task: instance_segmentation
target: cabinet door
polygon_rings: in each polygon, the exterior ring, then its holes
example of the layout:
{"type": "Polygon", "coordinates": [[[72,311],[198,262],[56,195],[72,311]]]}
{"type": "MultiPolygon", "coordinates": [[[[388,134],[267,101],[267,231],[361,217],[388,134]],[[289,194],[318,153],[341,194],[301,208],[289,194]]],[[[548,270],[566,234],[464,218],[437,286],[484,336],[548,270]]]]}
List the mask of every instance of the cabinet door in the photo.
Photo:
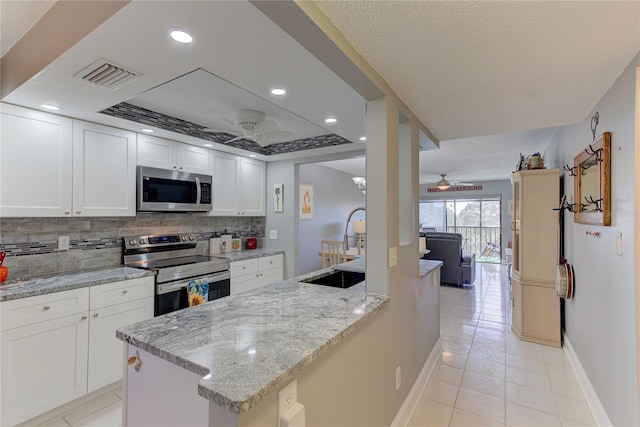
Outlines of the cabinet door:
{"type": "Polygon", "coordinates": [[[282,267],[279,268],[271,269],[260,273],[260,277],[259,284],[261,286],[267,285],[273,283],[279,282],[283,280],[283,272],[282,267]]]}
{"type": "Polygon", "coordinates": [[[187,144],[175,143],[176,155],[176,162],[180,171],[210,175],[212,174],[209,166],[209,150],[205,148],[187,144]]]}
{"type": "Polygon", "coordinates": [[[135,190],[136,142],[135,133],[123,130],[85,122],[74,120],[73,157],[73,216],[135,216],[135,190]]]}
{"type": "Polygon", "coordinates": [[[512,280],[512,293],[511,297],[512,303],[512,327],[517,330],[517,335],[520,336],[523,332],[523,324],[522,320],[523,306],[522,308],[523,302],[522,286],[518,280],[512,280]]]}
{"type": "Polygon", "coordinates": [[[0,425],[5,426],[13,425],[38,415],[85,394],[87,389],[87,367],[88,321],[86,314],[77,314],[1,332],[1,360],[0,425]]]}
{"type": "Polygon", "coordinates": [[[137,164],[139,165],[167,169],[172,169],[177,168],[174,149],[174,142],[169,140],[164,139],[144,134],[137,134],[137,164]]]}
{"type": "Polygon", "coordinates": [[[153,297],[146,298],[126,303],[93,310],[90,313],[89,344],[88,375],[88,393],[121,379],[123,372],[123,342],[116,338],[115,332],[118,328],[153,317],[154,302],[153,297]]]}
{"type": "Polygon", "coordinates": [[[240,189],[238,185],[240,170],[240,157],[223,153],[213,153],[213,198],[211,215],[222,216],[236,216],[240,214],[238,206],[238,193],[240,189]]]}
{"type": "Polygon", "coordinates": [[[72,120],[67,118],[5,104],[2,104],[0,142],[0,217],[38,217],[71,216],[72,184],[72,120]]]}
{"type": "Polygon", "coordinates": [[[265,216],[266,212],[265,205],[265,197],[266,167],[264,162],[247,158],[241,158],[241,172],[239,194],[239,204],[241,215],[250,216],[265,216]]]}
{"type": "Polygon", "coordinates": [[[230,295],[234,295],[243,292],[257,288],[261,286],[259,280],[259,273],[252,273],[247,275],[234,278],[231,278],[230,287],[230,295]]]}

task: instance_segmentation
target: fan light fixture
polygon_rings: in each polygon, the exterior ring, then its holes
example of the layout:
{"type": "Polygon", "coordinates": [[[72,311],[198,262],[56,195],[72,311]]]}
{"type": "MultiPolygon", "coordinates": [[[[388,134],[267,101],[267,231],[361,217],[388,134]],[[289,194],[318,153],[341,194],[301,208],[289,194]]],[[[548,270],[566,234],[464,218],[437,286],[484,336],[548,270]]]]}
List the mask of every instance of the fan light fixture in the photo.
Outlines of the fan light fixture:
{"type": "Polygon", "coordinates": [[[363,177],[352,177],[352,179],[354,183],[358,188],[360,190],[366,195],[366,179],[363,177]]]}
{"type": "Polygon", "coordinates": [[[436,185],[438,189],[443,190],[447,190],[450,186],[451,185],[450,182],[445,179],[445,174],[442,175],[442,179],[437,182],[436,185]]]}

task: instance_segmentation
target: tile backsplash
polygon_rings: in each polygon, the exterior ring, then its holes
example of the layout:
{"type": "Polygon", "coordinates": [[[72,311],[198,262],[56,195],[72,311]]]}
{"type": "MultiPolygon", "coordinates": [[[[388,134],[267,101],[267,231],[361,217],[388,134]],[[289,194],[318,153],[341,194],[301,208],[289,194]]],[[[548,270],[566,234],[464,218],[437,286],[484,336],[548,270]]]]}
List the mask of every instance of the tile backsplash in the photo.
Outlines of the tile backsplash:
{"type": "Polygon", "coordinates": [[[103,267],[122,266],[122,236],[148,235],[174,233],[194,233],[198,235],[198,253],[204,254],[208,253],[208,239],[215,233],[227,232],[241,237],[258,236],[259,246],[265,233],[265,217],[214,217],[198,213],[141,213],[134,217],[25,218],[0,218],[0,250],[7,253],[4,263],[9,269],[9,278],[14,279],[103,267]],[[70,236],[70,250],[58,251],[58,236],[70,236]]]}

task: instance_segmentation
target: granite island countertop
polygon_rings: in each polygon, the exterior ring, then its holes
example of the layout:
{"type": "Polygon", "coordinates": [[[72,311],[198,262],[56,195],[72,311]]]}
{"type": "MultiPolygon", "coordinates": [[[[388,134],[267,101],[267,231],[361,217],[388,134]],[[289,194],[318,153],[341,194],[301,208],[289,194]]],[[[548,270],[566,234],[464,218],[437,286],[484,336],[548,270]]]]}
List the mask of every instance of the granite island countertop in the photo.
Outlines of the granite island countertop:
{"type": "Polygon", "coordinates": [[[185,310],[181,310],[118,329],[116,334],[118,338],[167,361],[204,377],[197,386],[199,394],[222,407],[237,414],[248,411],[271,392],[279,389],[322,354],[372,318],[390,302],[389,296],[366,295],[364,282],[347,289],[342,289],[297,282],[302,279],[320,274],[332,268],[328,268],[305,275],[213,301],[185,310]]]}
{"type": "Polygon", "coordinates": [[[236,251],[227,252],[223,254],[219,253],[210,255],[208,256],[219,258],[223,258],[227,259],[232,262],[274,255],[285,253],[283,250],[277,249],[259,248],[259,249],[236,251]]]}
{"type": "MultiPolygon", "coordinates": [[[[362,256],[351,261],[344,263],[339,264],[332,267],[336,270],[359,272],[365,272],[366,268],[366,257],[362,256]]],[[[437,268],[443,265],[443,262],[438,260],[433,260],[419,259],[419,266],[420,278],[423,278],[437,268]]]]}
{"type": "Polygon", "coordinates": [[[0,302],[40,295],[97,285],[149,276],[153,276],[154,272],[128,267],[116,267],[114,268],[104,268],[93,270],[87,270],[70,273],[60,273],[51,276],[34,278],[22,280],[18,279],[8,281],[0,285],[0,302]]]}

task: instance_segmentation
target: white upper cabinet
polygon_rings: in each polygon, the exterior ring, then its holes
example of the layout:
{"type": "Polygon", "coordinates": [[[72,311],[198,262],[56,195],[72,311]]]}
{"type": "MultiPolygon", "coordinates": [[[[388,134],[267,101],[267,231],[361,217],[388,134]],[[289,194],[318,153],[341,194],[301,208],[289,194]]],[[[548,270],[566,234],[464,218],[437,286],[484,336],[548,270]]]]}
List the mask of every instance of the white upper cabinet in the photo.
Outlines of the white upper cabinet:
{"type": "Polygon", "coordinates": [[[0,217],[36,217],[67,216],[71,215],[72,185],[72,120],[64,117],[1,103],[0,166],[0,217]]]}
{"type": "Polygon", "coordinates": [[[221,216],[265,216],[265,196],[266,168],[264,162],[224,153],[213,152],[213,208],[210,215],[221,216]]]}
{"type": "Polygon", "coordinates": [[[138,134],[138,164],[140,165],[166,169],[173,169],[182,171],[210,175],[209,153],[208,149],[152,136],[144,134],[138,134]]]}
{"type": "Polygon", "coordinates": [[[91,123],[74,120],[73,151],[73,216],[135,216],[136,160],[136,134],[132,132],[91,123]]]}

